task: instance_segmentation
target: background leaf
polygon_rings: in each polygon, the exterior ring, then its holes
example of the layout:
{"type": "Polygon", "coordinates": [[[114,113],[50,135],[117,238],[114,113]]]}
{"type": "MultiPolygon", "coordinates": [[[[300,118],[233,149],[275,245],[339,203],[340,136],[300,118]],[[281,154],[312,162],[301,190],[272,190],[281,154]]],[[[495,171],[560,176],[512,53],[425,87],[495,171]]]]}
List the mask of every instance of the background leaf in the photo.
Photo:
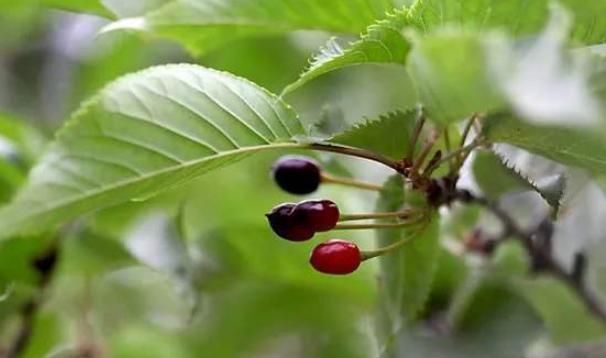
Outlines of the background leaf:
{"type": "Polygon", "coordinates": [[[144,198],[158,191],[190,180],[205,172],[233,162],[259,150],[271,148],[297,134],[303,134],[303,129],[296,116],[285,104],[253,84],[228,74],[189,65],[175,65],[154,68],[124,77],[110,85],[78,111],[58,134],[57,139],[31,173],[28,183],[9,207],[0,211],[0,237],[6,237],[16,232],[35,229],[42,230],[85,212],[131,199],[144,198]]]}
{"type": "Polygon", "coordinates": [[[386,12],[392,10],[393,5],[390,0],[358,0],[346,2],[339,0],[230,0],[219,2],[208,0],[174,0],[164,6],[139,18],[126,20],[110,25],[106,30],[142,30],[157,35],[177,40],[195,54],[200,54],[214,47],[225,43],[229,40],[253,35],[272,34],[297,30],[319,30],[344,33],[359,33],[376,19],[384,17],[386,12]]]}
{"type": "MultiPolygon", "coordinates": [[[[472,30],[481,31],[497,28],[505,29],[517,37],[521,37],[538,32],[544,26],[549,14],[550,0],[512,0],[508,1],[492,0],[421,0],[419,9],[414,19],[418,27],[427,31],[439,26],[449,24],[458,24],[472,30]]],[[[600,14],[606,11],[606,4],[599,1],[569,0],[562,0],[557,2],[571,12],[576,21],[571,36],[575,39],[586,44],[606,42],[606,24],[600,18],[600,14]]]]}
{"type": "Polygon", "coordinates": [[[490,116],[484,123],[483,134],[490,142],[509,143],[558,162],[568,165],[585,169],[596,174],[606,174],[606,145],[600,130],[594,131],[568,128],[556,126],[542,126],[526,123],[506,114],[490,116]]]}

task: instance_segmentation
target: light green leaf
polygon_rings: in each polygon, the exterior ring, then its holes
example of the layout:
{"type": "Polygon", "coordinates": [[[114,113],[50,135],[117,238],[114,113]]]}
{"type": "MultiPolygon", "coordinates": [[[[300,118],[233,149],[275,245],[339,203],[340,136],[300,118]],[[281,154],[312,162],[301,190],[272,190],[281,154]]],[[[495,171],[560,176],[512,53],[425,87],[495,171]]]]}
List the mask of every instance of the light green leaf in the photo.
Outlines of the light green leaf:
{"type": "Polygon", "coordinates": [[[509,193],[529,190],[534,191],[543,197],[552,208],[557,212],[563,193],[563,183],[560,179],[546,188],[540,188],[529,178],[525,176],[514,168],[505,163],[502,158],[490,151],[477,151],[473,165],[473,172],[475,180],[484,194],[484,195],[493,200],[497,200],[503,195],[509,193]]]}
{"type": "Polygon", "coordinates": [[[526,298],[543,320],[552,340],[557,344],[562,344],[592,340],[602,338],[606,333],[606,329],[603,324],[589,313],[586,308],[568,287],[551,277],[540,277],[535,279],[520,279],[514,282],[514,286],[522,296],[526,298]]]}
{"type": "Polygon", "coordinates": [[[120,0],[101,0],[104,6],[110,10],[120,18],[129,17],[140,16],[161,6],[169,2],[171,0],[130,0],[126,1],[120,0]]]}
{"type": "MultiPolygon", "coordinates": [[[[404,229],[382,229],[377,231],[377,243],[382,247],[404,239],[410,235],[411,241],[396,252],[381,257],[381,272],[389,313],[396,323],[401,319],[405,322],[414,320],[420,312],[428,297],[435,272],[440,251],[439,240],[439,227],[437,218],[432,218],[430,222],[421,225],[422,231],[418,232],[419,228],[404,229]]],[[[400,209],[404,203],[404,183],[401,176],[393,176],[385,183],[377,203],[377,211],[394,211],[400,209]]]]}
{"type": "Polygon", "coordinates": [[[606,174],[606,144],[600,130],[591,131],[554,126],[539,126],[520,121],[506,114],[490,116],[484,123],[483,136],[488,140],[492,142],[508,143],[553,160],[571,166],[583,168],[595,174],[606,174]]]}
{"type": "MultiPolygon", "coordinates": [[[[498,28],[504,29],[518,37],[532,34],[537,32],[544,26],[549,14],[551,0],[510,0],[506,1],[496,0],[421,0],[418,13],[413,19],[417,27],[426,31],[447,24],[457,24],[474,31],[498,28]]],[[[563,6],[572,13],[575,22],[572,31],[572,37],[577,40],[588,44],[606,42],[606,25],[601,16],[606,10],[606,3],[602,1],[568,0],[561,0],[557,2],[563,6]]]]}
{"type": "Polygon", "coordinates": [[[294,112],[277,98],[254,84],[232,75],[192,65],[167,65],[153,68],[124,77],[111,84],[81,108],[57,134],[57,138],[30,174],[28,183],[9,206],[0,210],[0,237],[6,237],[18,232],[45,229],[87,212],[131,199],[144,198],[170,187],[187,182],[209,171],[236,161],[260,150],[298,146],[287,141],[294,135],[302,135],[304,131],[294,112]]]}
{"type": "Polygon", "coordinates": [[[360,39],[344,49],[334,38],[329,41],[319,54],[314,57],[309,68],[301,75],[299,79],[285,88],[283,94],[291,92],[304,85],[315,78],[332,71],[355,65],[370,63],[388,63],[404,65],[411,46],[401,32],[408,23],[408,19],[415,9],[405,9],[403,10],[396,10],[385,19],[380,20],[369,26],[365,33],[361,35],[360,39]]]}
{"type": "Polygon", "coordinates": [[[89,13],[99,15],[105,17],[112,18],[114,17],[110,11],[102,4],[102,0],[42,0],[42,4],[49,7],[52,7],[67,11],[89,13]]]}
{"type": "Polygon", "coordinates": [[[349,1],[337,0],[227,0],[223,1],[201,0],[174,0],[164,6],[141,17],[126,19],[110,25],[103,31],[124,30],[144,31],[156,35],[173,39],[183,44],[194,54],[199,54],[233,39],[255,35],[282,33],[297,30],[319,30],[343,33],[360,33],[376,19],[384,17],[386,12],[392,10],[393,5],[391,0],[353,0],[349,1]]]}
{"type": "Polygon", "coordinates": [[[482,112],[503,106],[503,97],[492,79],[489,71],[490,65],[486,53],[486,42],[491,41],[490,37],[485,38],[469,33],[446,30],[434,34],[422,37],[416,36],[413,42],[413,48],[408,59],[408,67],[412,78],[418,90],[421,101],[427,109],[429,118],[439,123],[446,124],[461,120],[475,112],[482,112]]]}
{"type": "Polygon", "coordinates": [[[601,106],[598,99],[594,97],[595,90],[592,88],[590,58],[578,55],[574,56],[566,50],[568,37],[571,27],[570,14],[560,7],[554,5],[549,21],[544,31],[528,46],[517,45],[510,39],[504,38],[491,44],[486,54],[491,60],[492,71],[495,75],[494,80],[504,95],[508,104],[521,119],[539,124],[560,124],[568,126],[595,125],[602,120],[601,106]]]}
{"type": "Polygon", "coordinates": [[[560,7],[553,7],[550,20],[540,35],[525,42],[523,46],[513,38],[500,32],[480,33],[451,28],[443,29],[426,36],[412,33],[413,48],[408,59],[410,74],[418,90],[421,102],[427,109],[430,118],[442,124],[452,123],[477,113],[505,110],[510,110],[525,120],[543,124],[594,125],[601,120],[603,109],[599,101],[599,85],[592,81],[592,69],[588,68],[589,59],[582,56],[572,56],[566,49],[571,20],[567,12],[560,7]]]}
{"type": "Polygon", "coordinates": [[[405,112],[396,112],[385,115],[376,120],[369,120],[335,136],[329,141],[332,142],[365,149],[382,154],[395,160],[399,160],[410,154],[409,138],[411,138],[418,115],[418,110],[410,110],[405,112]]]}

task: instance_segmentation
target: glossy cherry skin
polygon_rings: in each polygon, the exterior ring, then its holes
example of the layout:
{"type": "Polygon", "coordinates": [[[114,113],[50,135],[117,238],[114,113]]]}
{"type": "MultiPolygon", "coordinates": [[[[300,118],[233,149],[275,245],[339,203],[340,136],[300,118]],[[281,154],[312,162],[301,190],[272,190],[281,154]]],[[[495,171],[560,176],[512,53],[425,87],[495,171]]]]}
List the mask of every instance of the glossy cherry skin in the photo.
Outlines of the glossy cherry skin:
{"type": "Polygon", "coordinates": [[[291,241],[303,241],[308,240],[313,237],[315,233],[314,229],[303,221],[299,220],[293,215],[293,211],[296,205],[291,203],[284,203],[286,204],[281,204],[273,208],[266,216],[272,229],[278,236],[291,241]]]}
{"type": "Polygon", "coordinates": [[[361,254],[359,248],[354,243],[347,241],[338,239],[334,239],[318,245],[314,248],[311,254],[310,263],[315,270],[326,274],[343,275],[354,272],[359,266],[362,260],[361,254]]]}
{"type": "Polygon", "coordinates": [[[318,163],[310,158],[302,156],[283,156],[275,162],[272,168],[272,174],[274,179],[278,186],[289,193],[302,195],[311,193],[317,190],[321,181],[321,172],[318,163]]]}
{"type": "Polygon", "coordinates": [[[303,223],[307,226],[311,227],[316,232],[322,232],[332,230],[336,225],[339,219],[340,213],[336,204],[329,200],[307,200],[297,204],[293,210],[293,217],[297,221],[303,223]]]}

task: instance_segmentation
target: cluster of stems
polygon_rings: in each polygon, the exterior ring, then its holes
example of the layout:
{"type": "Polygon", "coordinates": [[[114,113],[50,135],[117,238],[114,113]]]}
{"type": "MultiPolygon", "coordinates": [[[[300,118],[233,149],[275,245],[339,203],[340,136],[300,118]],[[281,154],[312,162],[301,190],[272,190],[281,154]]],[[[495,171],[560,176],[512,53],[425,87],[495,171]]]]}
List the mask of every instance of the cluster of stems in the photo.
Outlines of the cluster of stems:
{"type": "MultiPolygon", "coordinates": [[[[480,205],[493,214],[500,220],[504,228],[502,235],[495,241],[498,243],[508,239],[518,240],[523,246],[531,260],[531,272],[548,274],[561,281],[573,291],[594,316],[606,324],[606,307],[588,285],[585,278],[586,256],[582,253],[576,254],[572,269],[568,270],[554,258],[551,248],[552,224],[548,217],[535,230],[527,232],[521,229],[509,214],[487,199],[471,195],[468,191],[458,190],[455,185],[460,169],[471,152],[483,143],[480,137],[467,141],[472,128],[478,125],[479,115],[473,115],[467,122],[463,130],[461,140],[456,149],[451,148],[451,144],[447,129],[442,133],[446,154],[442,155],[441,150],[433,150],[439,135],[433,132],[417,152],[418,143],[425,120],[421,114],[410,141],[409,156],[400,161],[395,161],[375,153],[357,148],[343,147],[330,144],[312,144],[311,149],[334,152],[366,159],[386,165],[405,177],[413,189],[425,191],[429,199],[433,185],[440,181],[430,178],[435,170],[445,163],[449,166],[448,175],[442,179],[452,179],[453,186],[441,187],[443,191],[434,203],[428,203],[436,207],[456,201],[466,204],[480,205]],[[433,156],[428,162],[427,159],[433,151],[433,156]]],[[[338,229],[367,228],[388,228],[410,226],[418,223],[422,216],[417,216],[415,221],[414,213],[403,211],[399,213],[381,213],[358,215],[344,215],[342,221],[391,217],[405,219],[402,223],[384,223],[364,225],[339,224],[338,229]]],[[[414,237],[410,237],[385,247],[363,253],[363,258],[366,259],[386,254],[398,249],[414,237]]],[[[371,184],[361,184],[357,187],[375,190],[381,189],[371,184]]]]}

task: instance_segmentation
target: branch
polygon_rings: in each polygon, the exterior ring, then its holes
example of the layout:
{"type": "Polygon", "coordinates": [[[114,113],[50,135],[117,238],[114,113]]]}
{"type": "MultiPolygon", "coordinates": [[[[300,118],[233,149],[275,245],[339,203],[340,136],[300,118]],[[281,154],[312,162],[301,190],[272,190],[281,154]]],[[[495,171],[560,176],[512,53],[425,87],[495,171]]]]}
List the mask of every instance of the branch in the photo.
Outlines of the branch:
{"type": "Polygon", "coordinates": [[[464,190],[458,190],[455,195],[456,200],[467,203],[474,203],[484,207],[496,216],[502,223],[504,227],[503,238],[510,236],[522,243],[531,259],[532,267],[535,272],[543,272],[549,274],[558,279],[572,289],[590,312],[606,325],[606,308],[597,295],[586,283],[582,276],[585,272],[586,258],[584,254],[576,254],[574,268],[570,272],[553,257],[551,249],[551,237],[553,233],[553,227],[551,221],[546,219],[533,232],[527,232],[520,228],[506,212],[494,203],[484,198],[476,197],[464,190]]]}
{"type": "Polygon", "coordinates": [[[37,313],[40,309],[44,301],[44,295],[47,287],[50,282],[55,271],[58,254],[58,247],[54,243],[53,246],[42,255],[33,260],[32,265],[39,274],[39,280],[37,292],[27,301],[23,305],[20,311],[21,319],[21,325],[17,333],[5,354],[5,358],[16,358],[22,356],[32,336],[35,323],[35,318],[37,313]]]}

